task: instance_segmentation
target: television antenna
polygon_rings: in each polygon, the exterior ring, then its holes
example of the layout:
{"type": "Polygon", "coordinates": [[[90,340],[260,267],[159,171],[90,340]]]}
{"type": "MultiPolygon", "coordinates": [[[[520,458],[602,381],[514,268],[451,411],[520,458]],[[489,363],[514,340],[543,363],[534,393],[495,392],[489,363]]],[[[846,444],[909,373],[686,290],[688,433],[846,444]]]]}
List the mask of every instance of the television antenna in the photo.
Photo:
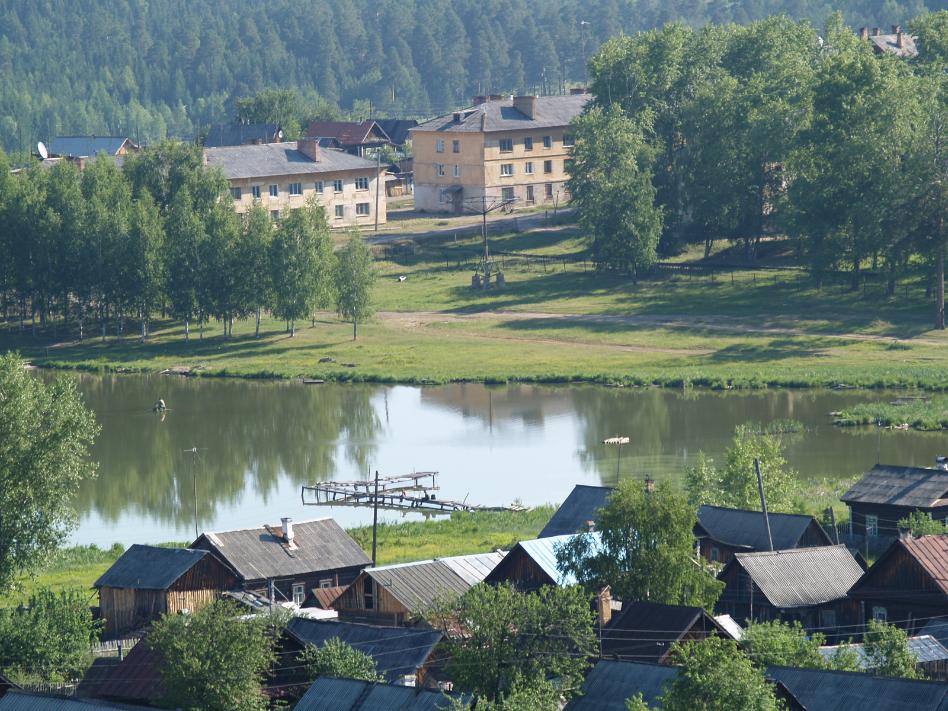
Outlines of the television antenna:
{"type": "Polygon", "coordinates": [[[196,474],[194,464],[194,459],[198,457],[200,451],[207,451],[203,448],[191,447],[193,448],[181,450],[184,454],[192,454],[195,456],[191,460],[192,486],[193,510],[193,515],[195,536],[195,540],[199,537],[198,528],[197,505],[196,482],[196,474]]]}

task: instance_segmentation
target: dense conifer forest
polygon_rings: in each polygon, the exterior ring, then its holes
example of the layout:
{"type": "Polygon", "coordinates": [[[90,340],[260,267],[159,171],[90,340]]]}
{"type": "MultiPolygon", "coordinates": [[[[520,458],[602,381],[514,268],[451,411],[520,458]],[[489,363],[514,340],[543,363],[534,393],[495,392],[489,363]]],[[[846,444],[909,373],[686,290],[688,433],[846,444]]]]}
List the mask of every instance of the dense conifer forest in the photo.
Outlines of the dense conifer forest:
{"type": "Polygon", "coordinates": [[[584,79],[584,63],[609,36],[653,28],[677,19],[691,24],[747,22],[780,12],[821,25],[833,9],[840,9],[850,26],[903,24],[919,13],[944,7],[944,0],[547,0],[274,0],[258,4],[224,0],[212,3],[171,0],[5,0],[0,18],[0,142],[7,151],[23,150],[59,133],[124,134],[150,142],[167,135],[194,136],[204,124],[234,117],[236,100],[266,87],[289,87],[298,90],[313,114],[330,115],[338,111],[415,117],[452,109],[476,94],[525,90],[553,93],[584,79]]]}

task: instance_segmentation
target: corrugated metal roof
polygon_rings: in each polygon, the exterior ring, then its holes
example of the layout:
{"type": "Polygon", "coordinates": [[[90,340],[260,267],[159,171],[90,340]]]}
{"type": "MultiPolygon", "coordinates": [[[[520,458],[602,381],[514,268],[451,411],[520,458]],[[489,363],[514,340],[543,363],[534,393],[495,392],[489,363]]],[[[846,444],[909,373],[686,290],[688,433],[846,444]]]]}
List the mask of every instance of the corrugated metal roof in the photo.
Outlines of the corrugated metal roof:
{"type": "Polygon", "coordinates": [[[158,698],[162,693],[160,670],[161,662],[158,653],[149,648],[147,641],[143,640],[134,646],[122,662],[108,673],[100,683],[97,693],[102,697],[138,703],[158,698]]]}
{"type": "Polygon", "coordinates": [[[336,621],[319,621],[295,618],[287,624],[287,632],[302,644],[311,644],[321,648],[329,639],[337,638],[355,649],[372,657],[376,662],[378,670],[389,681],[394,681],[402,676],[415,673],[427,660],[434,648],[442,638],[441,631],[425,628],[388,627],[336,621]]]}
{"type": "Polygon", "coordinates": [[[869,39],[874,44],[878,51],[905,58],[917,57],[918,53],[915,37],[904,31],[902,36],[903,40],[902,47],[898,46],[898,34],[889,34],[871,35],[869,39]]]}
{"type": "MultiPolygon", "coordinates": [[[[715,541],[738,547],[744,547],[750,550],[763,551],[769,550],[769,543],[763,514],[759,511],[744,510],[704,505],[699,507],[697,518],[699,526],[715,541]]],[[[830,545],[832,541],[813,516],[779,513],[769,513],[770,526],[774,549],[788,549],[798,547],[801,538],[811,524],[815,524],[822,535],[824,545],[830,545]]]]}
{"type": "MultiPolygon", "coordinates": [[[[927,663],[948,660],[948,650],[937,639],[929,635],[919,635],[908,638],[908,648],[916,657],[920,663],[927,663]]],[[[865,652],[865,646],[861,643],[843,645],[829,645],[820,647],[819,652],[823,658],[829,660],[842,647],[847,647],[857,654],[861,668],[868,669],[868,664],[865,652]]]]}
{"type": "Polygon", "coordinates": [[[587,521],[597,521],[597,510],[605,506],[614,488],[610,487],[583,485],[574,485],[573,489],[554,514],[538,536],[540,538],[572,534],[587,530],[587,521]]]}
{"type": "Polygon", "coordinates": [[[301,699],[294,707],[294,711],[350,711],[358,708],[357,703],[366,690],[368,682],[344,679],[318,678],[308,689],[301,699]]]}
{"type": "Polygon", "coordinates": [[[917,538],[903,538],[898,542],[924,569],[940,589],[948,595],[948,535],[928,535],[917,538]]]}
{"type": "Polygon", "coordinates": [[[357,170],[375,171],[376,166],[375,162],[331,148],[321,148],[320,160],[316,161],[299,151],[297,141],[254,145],[229,146],[204,148],[207,166],[220,168],[226,178],[230,180],[238,179],[274,177],[307,174],[319,174],[342,171],[357,170]]]}
{"type": "Polygon", "coordinates": [[[208,551],[183,548],[173,548],[133,544],[123,554],[94,584],[95,588],[107,587],[157,590],[165,590],[207,555],[208,551]]]}
{"type": "Polygon", "coordinates": [[[641,662],[662,662],[673,644],[691,631],[696,638],[716,630],[724,638],[730,634],[700,607],[669,605],[643,601],[623,603],[622,608],[602,631],[602,651],[604,657],[641,662]]]}
{"type": "Polygon", "coordinates": [[[718,577],[722,577],[731,565],[739,564],[747,573],[773,606],[780,608],[789,608],[815,605],[845,597],[848,591],[863,574],[863,570],[844,544],[767,552],[737,553],[718,577]]]}
{"type": "Polygon", "coordinates": [[[132,706],[114,703],[96,699],[85,699],[32,693],[16,689],[11,689],[0,698],[0,711],[83,711],[114,710],[134,711],[142,709],[152,709],[156,707],[136,705],[132,706]]]}
{"type": "Polygon", "coordinates": [[[459,698],[454,694],[449,695],[439,691],[343,679],[321,678],[315,681],[294,708],[294,711],[442,711],[452,707],[450,697],[459,698]]]}
{"type": "Polygon", "coordinates": [[[727,614],[723,614],[714,616],[715,621],[725,629],[731,636],[735,640],[741,640],[744,634],[744,629],[735,621],[731,615],[727,614]]]}
{"type": "Polygon", "coordinates": [[[840,498],[845,503],[869,503],[918,508],[928,508],[948,504],[948,501],[940,501],[948,496],[948,471],[934,468],[906,467],[886,465],[876,465],[840,498]]]}
{"type": "Polygon", "coordinates": [[[208,547],[223,560],[232,566],[244,581],[257,581],[366,565],[371,562],[356,542],[331,517],[316,520],[293,523],[294,539],[292,548],[283,542],[282,529],[278,526],[202,534],[190,547],[208,547]]]}
{"type": "Polygon", "coordinates": [[[492,100],[461,111],[461,121],[454,121],[454,113],[446,114],[422,123],[412,131],[467,132],[525,130],[566,126],[581,113],[586,103],[593,97],[590,93],[564,96],[542,96],[536,98],[535,117],[532,119],[514,107],[512,100],[492,100]]]}
{"type": "Polygon", "coordinates": [[[214,124],[209,127],[204,143],[207,148],[213,147],[234,146],[257,143],[268,143],[278,141],[282,138],[282,132],[279,125],[275,123],[233,123],[229,124],[214,124]]]}
{"type": "Polygon", "coordinates": [[[872,676],[864,673],[781,667],[770,667],[767,671],[768,677],[783,683],[808,711],[851,711],[855,710],[890,711],[948,711],[948,685],[941,683],[872,676]]]}
{"type": "Polygon", "coordinates": [[[494,551],[487,553],[439,558],[438,560],[449,568],[471,586],[483,581],[486,576],[502,561],[507,552],[504,551],[494,551]]]}
{"type": "Polygon", "coordinates": [[[379,585],[410,610],[420,611],[431,606],[436,600],[447,595],[461,595],[472,586],[449,567],[440,561],[433,560],[374,568],[368,568],[364,571],[379,585]]]}
{"type": "Polygon", "coordinates": [[[660,705],[660,698],[665,692],[665,687],[678,675],[678,668],[653,664],[600,660],[593,668],[587,676],[583,686],[583,695],[570,702],[566,707],[568,711],[626,711],[625,700],[640,693],[647,704],[653,706],[660,705]]]}
{"type": "Polygon", "coordinates": [[[588,535],[593,537],[594,545],[598,546],[600,538],[598,532],[591,533],[555,536],[519,542],[515,548],[508,555],[513,554],[518,547],[524,551],[546,574],[559,585],[571,585],[576,583],[575,577],[571,574],[561,574],[557,568],[556,547],[561,545],[573,539],[577,535],[588,535]]]}
{"type": "Polygon", "coordinates": [[[410,137],[409,133],[410,129],[418,125],[418,121],[412,119],[408,120],[402,119],[380,119],[375,122],[389,138],[394,145],[403,145],[410,137]]]}
{"type": "Polygon", "coordinates": [[[80,157],[89,157],[96,156],[100,153],[104,153],[110,156],[115,156],[129,138],[118,136],[59,136],[50,140],[48,149],[50,156],[80,157]]]}
{"type": "Polygon", "coordinates": [[[314,598],[320,608],[327,610],[331,609],[336,600],[344,593],[348,586],[332,586],[323,588],[321,587],[313,588],[312,591],[314,598]]]}
{"type": "Polygon", "coordinates": [[[101,684],[122,661],[116,656],[103,656],[93,659],[91,666],[87,669],[78,685],[76,689],[76,696],[83,697],[98,697],[101,684]]]}

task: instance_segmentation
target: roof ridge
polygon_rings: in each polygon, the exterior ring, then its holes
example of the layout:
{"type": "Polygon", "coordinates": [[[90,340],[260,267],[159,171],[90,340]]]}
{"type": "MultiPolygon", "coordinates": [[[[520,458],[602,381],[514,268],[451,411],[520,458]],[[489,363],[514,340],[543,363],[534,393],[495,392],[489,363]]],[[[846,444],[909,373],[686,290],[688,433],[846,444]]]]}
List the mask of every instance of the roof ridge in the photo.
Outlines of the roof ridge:
{"type": "MultiPolygon", "coordinates": [[[[205,535],[210,534],[219,535],[223,533],[233,533],[245,531],[264,530],[266,526],[273,526],[278,524],[272,524],[266,523],[258,526],[230,529],[223,531],[202,531],[200,535],[205,535]]],[[[292,522],[294,527],[310,523],[328,520],[334,520],[332,516],[328,516],[300,521],[292,520],[292,522]]],[[[273,144],[263,144],[266,145],[275,145],[273,144]]]]}

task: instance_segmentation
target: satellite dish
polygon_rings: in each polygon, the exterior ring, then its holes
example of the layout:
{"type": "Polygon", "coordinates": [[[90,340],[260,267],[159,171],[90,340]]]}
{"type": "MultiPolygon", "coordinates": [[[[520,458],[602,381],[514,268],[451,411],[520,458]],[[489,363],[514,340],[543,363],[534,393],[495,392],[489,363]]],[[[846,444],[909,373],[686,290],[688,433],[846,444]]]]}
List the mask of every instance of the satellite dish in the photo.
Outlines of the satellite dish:
{"type": "Polygon", "coordinates": [[[44,160],[48,159],[49,155],[46,145],[40,140],[37,144],[37,151],[41,158],[44,160]]]}

